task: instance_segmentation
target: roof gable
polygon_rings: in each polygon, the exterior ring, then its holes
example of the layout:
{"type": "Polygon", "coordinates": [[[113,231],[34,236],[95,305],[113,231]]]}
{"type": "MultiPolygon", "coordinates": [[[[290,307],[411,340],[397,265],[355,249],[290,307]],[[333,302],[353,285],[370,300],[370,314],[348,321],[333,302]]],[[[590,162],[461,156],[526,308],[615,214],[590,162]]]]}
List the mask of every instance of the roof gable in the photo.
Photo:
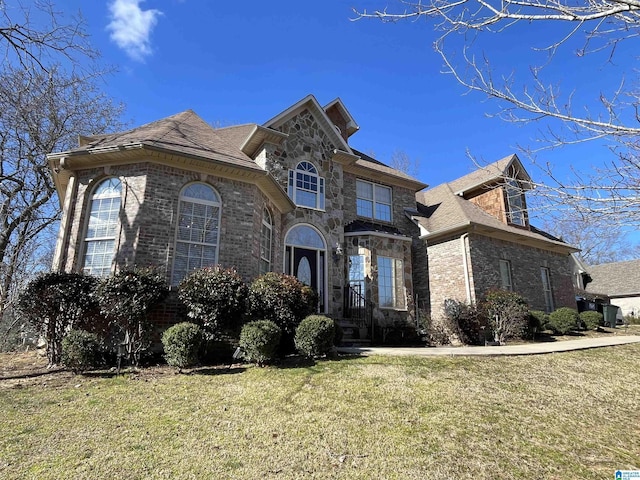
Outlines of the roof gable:
{"type": "Polygon", "coordinates": [[[455,194],[464,196],[468,193],[488,186],[497,184],[505,179],[514,178],[518,180],[522,183],[525,190],[531,188],[532,181],[528,173],[517,156],[518,155],[512,154],[482,168],[477,169],[472,172],[449,183],[455,194]]]}
{"type": "Polygon", "coordinates": [[[263,124],[263,127],[276,129],[305,109],[308,109],[326,133],[337,148],[350,154],[353,152],[348,144],[336,130],[334,125],[313,95],[310,94],[263,124]]]}

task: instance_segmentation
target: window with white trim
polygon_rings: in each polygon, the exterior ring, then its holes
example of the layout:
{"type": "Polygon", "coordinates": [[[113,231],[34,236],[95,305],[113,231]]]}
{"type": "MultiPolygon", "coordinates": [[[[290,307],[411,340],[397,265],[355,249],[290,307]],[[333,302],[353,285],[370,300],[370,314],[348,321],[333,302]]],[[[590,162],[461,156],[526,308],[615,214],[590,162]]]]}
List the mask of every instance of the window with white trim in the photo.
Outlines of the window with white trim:
{"type": "Polygon", "coordinates": [[[526,226],[526,220],[524,204],[524,196],[522,188],[516,180],[508,178],[506,186],[508,209],[507,215],[509,223],[522,226],[526,226]]]}
{"type": "Polygon", "coordinates": [[[500,260],[501,289],[505,290],[512,291],[513,287],[511,271],[511,262],[508,260],[500,260]]]}
{"type": "Polygon", "coordinates": [[[263,211],[261,235],[260,254],[260,275],[271,271],[272,243],[272,221],[270,212],[265,208],[263,211]]]}
{"type": "Polygon", "coordinates": [[[325,206],[325,183],[324,178],[320,177],[316,168],[312,163],[305,161],[301,161],[297,166],[295,170],[289,170],[288,194],[296,205],[316,209],[324,210],[325,206]]]}
{"type": "Polygon", "coordinates": [[[360,216],[388,222],[392,222],[392,191],[390,187],[384,186],[361,180],[356,180],[357,208],[357,215],[360,216]]]}
{"type": "Polygon", "coordinates": [[[541,267],[541,276],[544,296],[545,302],[545,309],[546,313],[551,313],[554,309],[554,304],[552,291],[551,286],[550,273],[550,269],[546,267],[541,267]]]}
{"type": "Polygon", "coordinates": [[[378,301],[380,308],[391,308],[402,309],[406,308],[406,299],[404,281],[404,276],[403,261],[399,259],[389,258],[391,257],[377,256],[378,280],[378,301]]]}
{"type": "Polygon", "coordinates": [[[178,213],[178,219],[172,278],[172,285],[176,285],[192,270],[208,266],[216,265],[218,261],[219,231],[221,212],[221,199],[213,188],[203,183],[194,183],[186,186],[182,191],[179,198],[178,213]]]}
{"type": "Polygon", "coordinates": [[[89,218],[85,238],[83,268],[83,272],[90,275],[106,276],[111,273],[118,233],[122,186],[120,180],[112,177],[99,183],[91,195],[89,205],[89,218]]]}

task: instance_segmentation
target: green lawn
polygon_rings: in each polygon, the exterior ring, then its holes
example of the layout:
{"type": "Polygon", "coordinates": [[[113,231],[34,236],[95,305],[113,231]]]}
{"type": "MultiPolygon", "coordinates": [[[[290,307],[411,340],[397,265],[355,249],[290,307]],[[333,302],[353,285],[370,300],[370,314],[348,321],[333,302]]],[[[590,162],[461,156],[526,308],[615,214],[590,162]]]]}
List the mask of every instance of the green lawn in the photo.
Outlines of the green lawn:
{"type": "MultiPolygon", "coordinates": [[[[223,479],[227,478],[464,479],[613,479],[615,469],[640,469],[640,344],[576,352],[527,357],[479,358],[438,358],[376,357],[321,361],[312,366],[271,368],[204,369],[191,375],[177,374],[167,367],[121,376],[74,376],[65,372],[0,381],[0,478],[75,479],[223,479]]],[[[0,354],[0,372],[10,356],[0,354]]]]}

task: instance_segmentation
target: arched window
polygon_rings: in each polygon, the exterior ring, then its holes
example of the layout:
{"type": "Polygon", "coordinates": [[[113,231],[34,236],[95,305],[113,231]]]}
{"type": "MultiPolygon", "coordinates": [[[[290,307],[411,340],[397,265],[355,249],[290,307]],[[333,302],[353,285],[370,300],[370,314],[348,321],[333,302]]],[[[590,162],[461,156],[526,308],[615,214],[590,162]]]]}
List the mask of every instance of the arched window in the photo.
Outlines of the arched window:
{"type": "Polygon", "coordinates": [[[311,208],[324,210],[325,206],[325,200],[324,196],[325,190],[324,178],[320,177],[316,168],[311,162],[303,161],[297,165],[296,170],[289,170],[289,177],[288,194],[296,205],[311,208]]]}
{"type": "Polygon", "coordinates": [[[213,188],[203,183],[193,183],[183,189],[179,198],[178,217],[172,279],[172,284],[176,285],[192,270],[217,264],[218,258],[219,234],[219,228],[221,213],[221,203],[220,198],[213,188]]]}
{"type": "Polygon", "coordinates": [[[91,195],[89,205],[89,218],[85,240],[84,250],[83,273],[99,276],[106,276],[111,273],[116,243],[116,239],[118,235],[119,217],[121,202],[121,183],[119,179],[113,177],[102,181],[96,187],[91,195]]]}
{"type": "Polygon", "coordinates": [[[263,211],[261,235],[260,256],[260,275],[271,271],[272,245],[272,220],[270,212],[265,208],[263,211]]]}

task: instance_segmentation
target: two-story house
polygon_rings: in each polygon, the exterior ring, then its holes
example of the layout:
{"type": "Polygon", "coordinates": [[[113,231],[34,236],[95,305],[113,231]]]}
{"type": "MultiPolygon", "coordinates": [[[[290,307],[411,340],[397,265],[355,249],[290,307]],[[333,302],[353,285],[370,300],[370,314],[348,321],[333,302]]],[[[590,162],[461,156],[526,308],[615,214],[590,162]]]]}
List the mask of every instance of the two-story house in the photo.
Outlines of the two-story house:
{"type": "MultiPolygon", "coordinates": [[[[572,248],[529,227],[522,187],[529,179],[517,158],[506,162],[502,174],[516,168],[515,184],[496,185],[497,176],[487,179],[485,171],[424,192],[425,184],[350,147],[348,138],[360,128],[339,98],[322,107],[311,94],[263,124],[251,124],[215,129],[190,110],[122,133],[80,138],[80,147],[48,156],[63,211],[53,268],[103,276],[123,267],[154,266],[165,269],[168,282],[175,287],[192,269],[218,264],[235,268],[248,281],[268,271],[289,273],[315,289],[319,296],[319,311],[338,319],[375,317],[378,324],[411,321],[416,299],[437,314],[445,297],[476,301],[486,288],[503,286],[527,293],[536,309],[565,305],[563,259],[568,270],[567,254],[572,248]],[[526,268],[520,264],[530,257],[526,268]]],[[[174,322],[170,308],[162,322],[174,322]]]]}

